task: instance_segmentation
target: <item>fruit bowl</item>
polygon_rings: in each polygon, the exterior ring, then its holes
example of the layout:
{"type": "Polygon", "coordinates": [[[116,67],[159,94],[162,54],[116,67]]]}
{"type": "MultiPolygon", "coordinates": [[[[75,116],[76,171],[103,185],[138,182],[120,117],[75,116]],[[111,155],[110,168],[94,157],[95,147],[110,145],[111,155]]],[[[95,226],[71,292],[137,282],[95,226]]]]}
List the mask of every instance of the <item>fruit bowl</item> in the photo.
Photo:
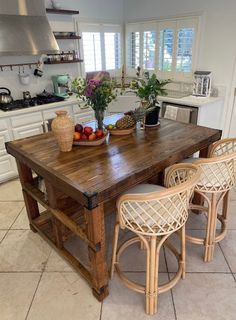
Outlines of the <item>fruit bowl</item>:
{"type": "Polygon", "coordinates": [[[111,129],[108,129],[111,135],[118,135],[116,136],[128,135],[132,133],[135,129],[135,126],[133,126],[133,127],[125,129],[119,129],[115,128],[111,129]]]}
{"type": "Polygon", "coordinates": [[[92,141],[86,140],[73,140],[73,145],[84,146],[98,146],[104,143],[109,133],[107,130],[104,134],[104,136],[100,138],[98,138],[95,140],[90,140],[92,141]]]}

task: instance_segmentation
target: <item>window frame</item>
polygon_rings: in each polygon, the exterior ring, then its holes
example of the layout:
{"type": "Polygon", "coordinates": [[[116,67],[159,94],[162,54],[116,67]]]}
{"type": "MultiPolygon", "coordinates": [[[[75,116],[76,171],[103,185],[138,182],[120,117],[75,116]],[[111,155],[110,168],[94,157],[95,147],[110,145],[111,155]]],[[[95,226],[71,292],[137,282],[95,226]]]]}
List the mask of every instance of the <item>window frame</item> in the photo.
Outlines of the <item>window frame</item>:
{"type": "MultiPolygon", "coordinates": [[[[118,24],[102,23],[92,23],[82,22],[78,24],[78,30],[81,36],[83,32],[99,32],[100,34],[101,56],[101,60],[102,70],[98,70],[101,71],[105,71],[109,72],[112,77],[117,76],[121,76],[123,63],[123,30],[122,25],[118,24]],[[106,65],[105,44],[105,33],[119,33],[120,35],[120,68],[114,69],[110,69],[106,70],[106,65]]],[[[83,60],[84,58],[83,39],[81,39],[80,44],[81,52],[81,56],[83,60]]],[[[84,77],[86,74],[85,67],[85,63],[83,63],[82,66],[82,73],[84,77]]]]}
{"type": "Polygon", "coordinates": [[[127,76],[132,77],[136,75],[136,70],[128,66],[129,54],[129,32],[140,32],[139,65],[144,73],[146,70],[142,68],[144,63],[143,58],[143,31],[156,31],[155,58],[155,66],[154,70],[147,70],[151,73],[156,73],[160,78],[165,79],[171,79],[175,81],[187,81],[192,80],[193,74],[196,67],[196,60],[199,34],[200,16],[192,16],[190,17],[179,18],[173,19],[167,19],[143,22],[127,23],[125,29],[126,59],[125,63],[127,76]],[[181,72],[176,70],[177,62],[177,55],[178,35],[178,31],[182,28],[194,28],[194,35],[192,49],[192,61],[191,72],[181,72]],[[160,31],[164,29],[169,29],[173,29],[173,46],[172,71],[165,71],[159,70],[159,57],[160,35],[160,31]]]}

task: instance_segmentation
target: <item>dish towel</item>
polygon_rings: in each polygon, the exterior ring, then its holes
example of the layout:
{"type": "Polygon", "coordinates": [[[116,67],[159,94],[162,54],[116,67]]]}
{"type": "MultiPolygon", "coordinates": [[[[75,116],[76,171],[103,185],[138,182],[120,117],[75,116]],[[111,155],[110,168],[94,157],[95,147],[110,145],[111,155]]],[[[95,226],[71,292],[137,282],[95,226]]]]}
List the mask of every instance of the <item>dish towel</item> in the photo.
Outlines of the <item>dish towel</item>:
{"type": "Polygon", "coordinates": [[[187,123],[191,122],[190,121],[190,119],[191,109],[187,108],[178,108],[177,116],[176,120],[180,122],[187,123]]]}
{"type": "Polygon", "coordinates": [[[174,120],[185,123],[189,123],[190,122],[190,118],[191,110],[190,108],[181,108],[170,105],[167,105],[166,108],[165,115],[164,113],[164,118],[172,120],[174,120]]]}
{"type": "Polygon", "coordinates": [[[168,105],[166,105],[166,110],[164,116],[164,118],[172,120],[177,120],[177,116],[178,110],[179,108],[174,106],[168,105]]]}

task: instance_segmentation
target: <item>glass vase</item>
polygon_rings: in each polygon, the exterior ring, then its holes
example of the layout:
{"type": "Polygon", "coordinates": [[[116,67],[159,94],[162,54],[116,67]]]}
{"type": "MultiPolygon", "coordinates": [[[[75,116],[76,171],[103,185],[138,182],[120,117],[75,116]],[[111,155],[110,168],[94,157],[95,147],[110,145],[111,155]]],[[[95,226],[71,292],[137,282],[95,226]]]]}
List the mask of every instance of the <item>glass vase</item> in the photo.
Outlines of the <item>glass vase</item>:
{"type": "Polygon", "coordinates": [[[95,118],[97,122],[97,128],[99,129],[103,129],[104,127],[103,121],[104,119],[104,111],[102,110],[95,110],[95,118]]]}

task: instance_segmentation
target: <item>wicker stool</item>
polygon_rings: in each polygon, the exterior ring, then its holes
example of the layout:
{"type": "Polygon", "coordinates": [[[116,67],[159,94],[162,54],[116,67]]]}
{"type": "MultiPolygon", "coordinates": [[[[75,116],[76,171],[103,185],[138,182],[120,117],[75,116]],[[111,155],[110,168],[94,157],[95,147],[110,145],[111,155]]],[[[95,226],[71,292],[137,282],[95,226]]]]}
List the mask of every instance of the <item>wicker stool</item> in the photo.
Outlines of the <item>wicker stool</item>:
{"type": "Polygon", "coordinates": [[[117,222],[115,228],[111,269],[111,277],[115,268],[119,277],[124,283],[128,287],[138,292],[146,294],[146,313],[152,315],[157,312],[157,302],[158,294],[166,291],[172,288],[178,281],[181,277],[185,278],[185,225],[188,215],[189,202],[195,186],[200,176],[200,170],[195,165],[189,164],[178,164],[171,167],[167,175],[165,183],[166,188],[153,185],[140,185],[131,189],[119,198],[117,205],[117,222]],[[129,246],[136,242],[142,242],[146,250],[146,285],[143,286],[132,281],[126,277],[119,267],[119,259],[122,252],[129,246]],[[179,266],[178,271],[174,278],[166,284],[158,287],[158,278],[159,256],[161,247],[164,243],[175,255],[178,261],[179,266]],[[117,251],[119,228],[124,229],[126,228],[134,232],[135,237],[123,243],[117,251]],[[178,229],[181,240],[181,254],[173,246],[165,240],[178,229]]]}
{"type": "MultiPolygon", "coordinates": [[[[216,243],[220,241],[226,236],[226,228],[228,208],[228,197],[229,191],[235,184],[235,170],[236,152],[230,152],[228,147],[226,146],[222,148],[224,143],[221,141],[222,147],[220,147],[220,142],[217,142],[211,149],[209,155],[215,157],[211,158],[200,159],[195,161],[193,163],[201,168],[201,177],[194,191],[202,197],[204,201],[204,205],[191,204],[189,209],[207,213],[207,228],[205,238],[199,238],[188,235],[186,235],[186,239],[191,242],[197,244],[205,245],[204,261],[209,262],[213,260],[215,242],[216,243]],[[221,233],[216,237],[216,228],[217,218],[221,223],[221,233]],[[222,208],[222,214],[218,213],[221,202],[223,203],[222,208]],[[223,150],[225,150],[225,155],[216,156],[219,154],[223,154],[223,150]]],[[[228,138],[226,142],[230,142],[228,138]]]]}

